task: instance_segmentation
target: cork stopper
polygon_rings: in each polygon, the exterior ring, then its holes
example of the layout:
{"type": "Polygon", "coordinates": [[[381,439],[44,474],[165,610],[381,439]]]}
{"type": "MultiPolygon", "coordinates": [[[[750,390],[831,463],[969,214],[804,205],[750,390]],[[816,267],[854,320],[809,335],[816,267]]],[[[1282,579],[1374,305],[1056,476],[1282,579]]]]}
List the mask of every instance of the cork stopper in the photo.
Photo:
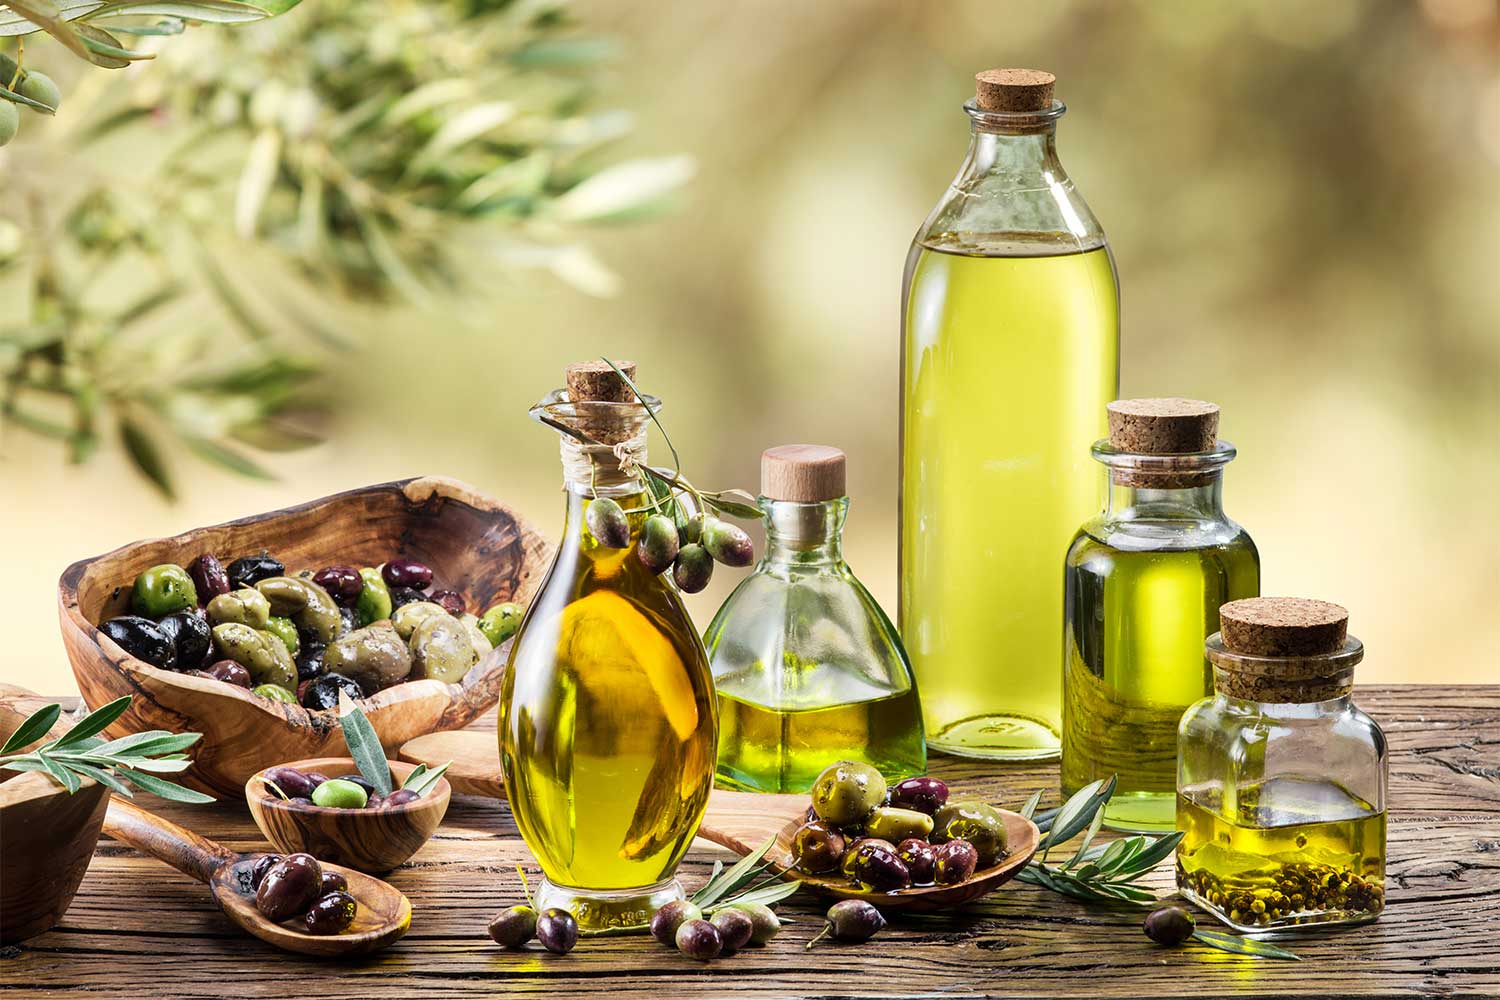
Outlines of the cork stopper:
{"type": "Polygon", "coordinates": [[[1331,654],[1340,650],[1347,637],[1348,611],[1335,604],[1312,599],[1260,597],[1229,602],[1220,608],[1221,633],[1224,646],[1234,652],[1267,657],[1301,657],[1331,654]]]}
{"type": "MultiPolygon", "coordinates": [[[[569,365],[564,371],[569,400],[576,403],[580,401],[625,402],[635,402],[635,395],[623,378],[602,360],[569,365]]],[[[615,364],[633,381],[636,376],[636,365],[633,361],[619,360],[615,364]]]]}
{"type": "Polygon", "coordinates": [[[981,110],[993,112],[1020,113],[1048,111],[1052,107],[1055,76],[1045,71],[1017,68],[999,68],[986,70],[976,74],[976,104],[981,110]]]}
{"type": "Polygon", "coordinates": [[[800,502],[822,502],[844,497],[846,490],[846,455],[839,449],[823,445],[796,444],[772,447],[763,452],[761,463],[761,495],[773,500],[800,502]]]}
{"type": "Polygon", "coordinates": [[[1207,640],[1208,657],[1218,669],[1215,683],[1220,692],[1232,697],[1271,703],[1302,703],[1326,700],[1347,695],[1353,686],[1353,668],[1363,656],[1363,646],[1347,634],[1348,611],[1325,601],[1293,598],[1250,598],[1227,603],[1220,608],[1220,632],[1207,640]]]}
{"type": "Polygon", "coordinates": [[[1176,397],[1162,397],[1118,400],[1106,404],[1110,444],[1119,450],[1137,454],[1170,455],[1210,451],[1215,447],[1219,426],[1220,408],[1212,402],[1176,397]]]}

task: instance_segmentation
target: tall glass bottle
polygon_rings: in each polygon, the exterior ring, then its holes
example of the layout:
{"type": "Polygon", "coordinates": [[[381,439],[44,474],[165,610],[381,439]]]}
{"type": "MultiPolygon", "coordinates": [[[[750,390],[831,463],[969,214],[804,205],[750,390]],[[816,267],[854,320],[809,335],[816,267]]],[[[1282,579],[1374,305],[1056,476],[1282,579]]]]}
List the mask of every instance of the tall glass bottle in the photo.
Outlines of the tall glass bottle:
{"type": "MultiPolygon", "coordinates": [[[[712,784],[715,758],[716,716],[708,659],[686,610],[668,577],[650,572],[633,553],[650,503],[634,475],[621,472],[621,454],[644,463],[648,411],[623,392],[606,399],[575,398],[557,389],[531,410],[534,418],[584,432],[602,443],[587,445],[565,433],[561,436],[567,512],[557,556],[518,630],[500,697],[499,743],[507,793],[519,831],[546,875],[537,895],[538,907],[561,906],[572,910],[584,931],[645,924],[658,906],[683,894],[673,874],[699,827],[712,784]],[[631,526],[631,546],[605,547],[590,533],[584,514],[594,497],[611,497],[625,509],[631,526]]],[[[576,379],[573,366],[569,386],[598,385],[608,379],[576,379]]]]}
{"type": "Polygon", "coordinates": [[[772,447],[763,454],[760,505],[766,516],[765,556],[720,608],[705,636],[719,699],[721,725],[717,777],[725,787],[751,791],[806,793],[822,769],[839,760],[863,761],[877,767],[890,783],[925,771],[926,758],[919,700],[901,640],[886,615],[842,558],[841,537],[849,502],[845,492],[845,455],[838,449],[810,444],[772,447]]]}
{"type": "Polygon", "coordinates": [[[979,74],[976,100],[965,105],[973,131],[969,152],[949,190],[918,232],[907,261],[903,297],[903,379],[900,624],[920,688],[929,747],[950,754],[1019,760],[1054,757],[1059,751],[1061,696],[1055,628],[1063,611],[1058,562],[1078,524],[1098,508],[1098,488],[1083,449],[1103,434],[1105,404],[1118,395],[1118,286],[1103,232],[1058,159],[1053,139],[1064,105],[1052,99],[1052,75],[1028,70],[994,70],[979,74]]]}
{"type": "Polygon", "coordinates": [[[1212,676],[1202,642],[1219,627],[1220,605],[1259,594],[1259,555],[1248,533],[1223,513],[1222,470],[1237,454],[1231,443],[1218,439],[1219,407],[1209,402],[1180,399],[1133,399],[1109,403],[1109,438],[1095,443],[1092,455],[1107,468],[1108,500],[1103,510],[1081,526],[1064,561],[1062,790],[1066,796],[1096,780],[1116,775],[1117,783],[1102,820],[1112,830],[1170,832],[1175,824],[1178,724],[1185,709],[1212,692],[1212,676]]]}

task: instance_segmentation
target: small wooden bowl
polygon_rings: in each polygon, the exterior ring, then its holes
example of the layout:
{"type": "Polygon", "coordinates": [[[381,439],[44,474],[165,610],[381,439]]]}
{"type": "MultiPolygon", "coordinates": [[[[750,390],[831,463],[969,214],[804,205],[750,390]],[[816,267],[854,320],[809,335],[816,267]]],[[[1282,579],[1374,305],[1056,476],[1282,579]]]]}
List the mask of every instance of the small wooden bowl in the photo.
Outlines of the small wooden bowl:
{"type": "MultiPolygon", "coordinates": [[[[224,561],[265,549],[294,571],[333,564],[376,565],[396,556],[415,558],[434,567],[437,586],[458,591],[475,612],[504,600],[528,601],[550,559],[550,546],[512,510],[455,480],[430,477],[371,486],[164,539],[141,541],[67,567],[58,585],[63,640],[84,700],[94,708],[129,693],[134,703],[106,732],[111,738],[154,729],[201,732],[204,738],[190,750],[194,763],[178,780],[220,798],[237,796],[249,775],[282,761],[348,752],[335,713],[272,701],[218,681],[156,668],[133,658],[97,630],[96,623],[127,611],[132,582],[142,570],[161,563],[187,563],[203,552],[213,552],[224,561]]],[[[423,679],[393,686],[359,702],[388,752],[420,734],[463,727],[496,703],[510,646],[506,642],[479,661],[458,684],[423,679]]]]}
{"type": "MultiPolygon", "coordinates": [[[[451,795],[451,787],[442,778],[416,801],[398,806],[373,809],[334,809],[282,801],[260,779],[264,769],[248,779],[243,789],[252,816],[265,837],[282,853],[306,852],[319,859],[369,873],[386,872],[404,863],[428,841],[443,820],[451,795]]],[[[328,757],[296,761],[285,765],[304,772],[317,771],[333,779],[359,773],[351,758],[328,757]]],[[[413,765],[391,761],[390,766],[397,787],[414,769],[413,765]]]]}

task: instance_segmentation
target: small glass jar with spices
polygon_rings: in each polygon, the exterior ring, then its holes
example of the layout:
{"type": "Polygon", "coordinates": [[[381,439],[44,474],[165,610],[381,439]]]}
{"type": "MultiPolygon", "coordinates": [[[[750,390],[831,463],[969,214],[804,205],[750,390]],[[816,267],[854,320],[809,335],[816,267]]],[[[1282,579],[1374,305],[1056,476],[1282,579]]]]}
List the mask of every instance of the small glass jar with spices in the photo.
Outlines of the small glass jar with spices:
{"type": "Polygon", "coordinates": [[[1361,641],[1347,633],[1347,611],[1335,604],[1294,598],[1258,598],[1231,602],[1220,609],[1221,631],[1207,638],[1206,651],[1215,673],[1215,694],[1187,710],[1180,728],[1176,825],[1184,834],[1177,853],[1177,884],[1182,893],[1240,932],[1257,933],[1315,924],[1359,923],[1375,919],[1383,909],[1386,824],[1387,745],[1379,725],[1352,703],[1353,671],[1364,655],[1361,641]]]}

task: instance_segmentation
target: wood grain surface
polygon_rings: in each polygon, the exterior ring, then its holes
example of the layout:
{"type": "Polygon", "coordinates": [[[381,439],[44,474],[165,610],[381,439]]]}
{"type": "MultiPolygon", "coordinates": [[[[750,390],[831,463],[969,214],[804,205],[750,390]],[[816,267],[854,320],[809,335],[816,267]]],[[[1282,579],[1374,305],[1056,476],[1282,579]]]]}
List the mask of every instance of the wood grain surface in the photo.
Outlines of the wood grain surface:
{"type": "MultiPolygon", "coordinates": [[[[72,907],[54,930],[0,952],[0,990],[24,997],[276,997],[342,1000],[517,996],[574,997],[1107,997],[1500,997],[1500,687],[1360,688],[1355,698],[1384,725],[1392,747],[1388,909],[1375,924],[1341,932],[1307,933],[1280,941],[1305,959],[1297,964],[1238,957],[1194,946],[1171,950],[1152,945],[1141,932],[1138,914],[1096,909],[1017,881],[963,910],[944,916],[899,916],[866,946],[804,945],[822,926],[818,906],[797,896],[780,908],[796,920],[768,947],[709,964],[693,963],[643,937],[586,938],[571,955],[502,951],[485,938],[484,925],[493,912],[522,898],[516,864],[538,876],[503,802],[455,795],[442,828],[409,863],[386,877],[413,902],[410,934],[381,954],[332,966],[280,953],[235,931],[198,884],[125,846],[104,839],[72,907]]],[[[935,756],[932,772],[1013,809],[1035,788],[1049,788],[1044,805],[1056,804],[1056,765],[1002,766],[935,756]]],[[[237,850],[266,849],[240,802],[193,808],[156,802],[151,807],[237,850]]],[[[731,852],[699,839],[679,872],[690,891],[702,883],[715,860],[733,861],[731,852]]],[[[1170,865],[1162,865],[1151,881],[1164,891],[1171,883],[1170,865]]]]}

